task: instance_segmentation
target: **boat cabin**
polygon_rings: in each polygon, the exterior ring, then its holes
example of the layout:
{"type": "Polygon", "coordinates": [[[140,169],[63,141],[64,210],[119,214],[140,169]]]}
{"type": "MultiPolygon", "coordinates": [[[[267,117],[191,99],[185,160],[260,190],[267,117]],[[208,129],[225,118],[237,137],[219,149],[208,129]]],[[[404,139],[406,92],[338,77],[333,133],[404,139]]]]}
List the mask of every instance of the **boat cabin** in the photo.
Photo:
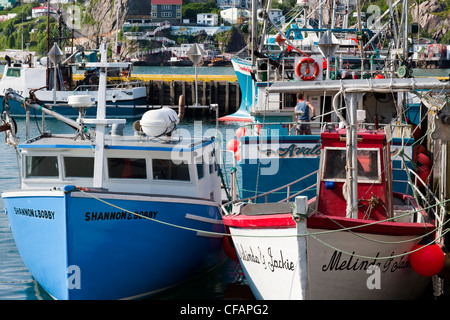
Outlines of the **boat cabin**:
{"type": "MultiPolygon", "coordinates": [[[[392,179],[390,165],[390,145],[386,140],[383,130],[359,130],[357,144],[357,159],[358,165],[357,172],[358,194],[358,219],[382,220],[388,217],[393,208],[392,179]]],[[[348,182],[346,169],[349,165],[346,153],[346,130],[333,130],[322,133],[322,155],[320,166],[317,196],[317,209],[320,213],[332,216],[346,216],[347,199],[349,195],[347,190],[348,182]]]]}
{"type": "MultiPolygon", "coordinates": [[[[106,135],[105,140],[105,151],[103,167],[103,179],[102,186],[110,192],[125,192],[141,194],[171,195],[206,198],[221,201],[220,181],[215,153],[215,139],[198,139],[194,140],[178,138],[165,141],[147,137],[123,136],[106,135]]],[[[94,147],[90,140],[72,139],[67,136],[54,136],[35,139],[19,145],[22,153],[22,189],[41,189],[73,185],[88,188],[93,188],[94,172],[94,147]]]]}

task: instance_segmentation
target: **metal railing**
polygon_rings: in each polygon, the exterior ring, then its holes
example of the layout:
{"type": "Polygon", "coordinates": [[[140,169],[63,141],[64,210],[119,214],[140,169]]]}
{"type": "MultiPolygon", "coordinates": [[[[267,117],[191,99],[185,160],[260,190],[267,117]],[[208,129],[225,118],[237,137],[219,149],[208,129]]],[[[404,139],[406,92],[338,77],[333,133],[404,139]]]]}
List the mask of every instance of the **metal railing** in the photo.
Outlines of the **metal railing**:
{"type": "MultiPolygon", "coordinates": [[[[268,196],[273,193],[277,192],[281,190],[286,189],[286,198],[276,202],[288,202],[292,198],[297,196],[315,187],[317,187],[317,183],[310,186],[302,190],[295,193],[296,194],[291,194],[291,187],[296,184],[318,173],[318,170],[310,173],[304,176],[285,185],[276,188],[266,192],[254,196],[241,199],[236,199],[228,202],[222,205],[223,209],[235,203],[248,201],[253,201],[258,199],[264,197],[265,203],[268,203],[268,196]]],[[[225,209],[224,212],[228,212],[225,209]]]]}

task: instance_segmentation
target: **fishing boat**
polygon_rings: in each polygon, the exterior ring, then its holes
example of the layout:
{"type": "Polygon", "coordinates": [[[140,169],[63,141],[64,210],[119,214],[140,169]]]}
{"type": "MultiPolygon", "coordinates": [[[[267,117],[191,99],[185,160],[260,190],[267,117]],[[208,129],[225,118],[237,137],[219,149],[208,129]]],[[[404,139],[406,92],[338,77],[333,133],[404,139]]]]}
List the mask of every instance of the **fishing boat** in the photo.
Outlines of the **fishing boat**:
{"type": "Polygon", "coordinates": [[[160,292],[207,272],[223,261],[222,238],[224,228],[220,213],[221,193],[215,158],[216,142],[215,138],[199,138],[185,137],[175,131],[184,109],[177,113],[169,108],[148,111],[137,121],[133,122],[134,135],[127,136],[122,133],[126,120],[106,117],[106,68],[123,66],[123,63],[106,63],[106,41],[101,46],[101,61],[94,66],[100,68],[99,100],[96,118],[84,118],[86,111],[93,105],[90,96],[71,96],[68,102],[80,113],[77,120],[66,117],[20,96],[12,90],[7,91],[2,127],[6,134],[7,142],[20,151],[22,179],[19,190],[10,190],[2,193],[13,236],[19,252],[26,266],[37,281],[54,299],[116,299],[139,298],[160,292]],[[46,132],[35,138],[28,138],[23,142],[18,141],[16,126],[10,115],[9,100],[22,100],[26,107],[34,108],[67,124],[75,130],[73,134],[61,134],[46,132]],[[107,126],[112,126],[111,133],[106,132],[107,126]]]}
{"type": "MultiPolygon", "coordinates": [[[[416,83],[426,84],[427,90],[411,92],[406,86],[404,92],[370,91],[358,103],[359,123],[378,128],[389,126],[393,136],[390,140],[393,163],[393,187],[395,191],[410,193],[406,183],[408,179],[405,168],[416,168],[420,166],[416,159],[419,153],[429,157],[422,135],[425,130],[428,109],[424,107],[423,96],[431,96],[434,89],[440,90],[442,83],[437,79],[415,79],[397,56],[384,55],[382,63],[374,58],[381,57],[375,38],[379,30],[372,36],[367,29],[325,28],[304,28],[297,24],[290,27],[298,37],[305,32],[317,32],[317,44],[314,50],[306,52],[295,47],[296,36],[292,38],[276,26],[278,51],[283,53],[279,56],[262,46],[252,46],[252,59],[233,59],[242,94],[241,106],[236,113],[222,117],[221,121],[239,121],[243,124],[236,132],[236,150],[232,150],[237,160],[239,196],[245,198],[262,193],[309,175],[294,186],[292,192],[298,192],[307,188],[306,195],[312,197],[317,193],[311,186],[315,184],[315,177],[312,173],[318,169],[321,146],[321,129],[326,126],[339,126],[341,120],[333,110],[333,104],[338,104],[338,108],[346,110],[347,104],[339,94],[339,101],[333,101],[342,84],[360,86],[380,85],[389,87],[392,82],[405,81],[415,88],[416,83]],[[299,122],[295,110],[298,92],[303,93],[304,97],[314,108],[316,116],[310,117],[308,124],[312,133],[298,132],[299,122]],[[359,69],[348,69],[348,60],[343,58],[348,49],[347,36],[337,40],[338,35],[358,31],[364,33],[363,40],[358,40],[358,50],[352,59],[359,59],[359,69]],[[404,157],[398,157],[401,150],[404,157]],[[275,171],[277,179],[272,178],[275,171]]],[[[286,196],[281,193],[273,193],[266,196],[272,200],[282,200],[286,196]]],[[[260,40],[252,42],[261,44],[268,35],[262,34],[260,40]]]]}
{"type": "MultiPolygon", "coordinates": [[[[365,92],[381,90],[382,86],[369,88],[341,82],[341,94],[345,94],[350,109],[349,118],[344,129],[333,127],[324,128],[321,134],[322,143],[317,176],[317,192],[313,198],[290,193],[294,181],[283,188],[277,188],[272,192],[284,192],[287,198],[283,201],[267,201],[267,193],[249,198],[232,201],[223,205],[225,225],[229,228],[238,257],[253,293],[259,299],[415,299],[422,295],[431,277],[440,272],[444,265],[444,254],[440,247],[442,243],[442,229],[446,212],[442,202],[438,202],[439,209],[432,212],[420,205],[415,197],[394,191],[392,186],[391,153],[389,140],[392,133],[385,129],[364,128],[358,125],[356,107],[365,92]],[[414,253],[433,248],[433,259],[421,261],[414,253]],[[426,272],[422,269],[424,265],[430,268],[426,272]],[[256,198],[263,198],[261,203],[256,202],[256,198]]],[[[402,83],[392,84],[390,89],[396,91],[404,88],[402,83]]]]}
{"type": "MultiPolygon", "coordinates": [[[[23,96],[38,99],[42,105],[50,106],[60,114],[74,118],[78,117],[78,112],[68,104],[69,97],[75,95],[91,95],[95,106],[98,101],[99,86],[98,81],[98,70],[94,66],[96,62],[81,62],[73,64],[66,63],[70,58],[62,62],[62,52],[56,44],[50,49],[48,62],[42,63],[30,56],[14,61],[10,60],[5,66],[0,83],[0,101],[4,100],[4,94],[8,88],[13,88],[23,96]],[[72,68],[84,70],[84,77],[73,85],[72,68]]],[[[132,118],[142,116],[148,109],[146,86],[140,81],[118,81],[107,83],[106,98],[106,111],[108,116],[132,118]]],[[[10,101],[11,113],[15,116],[25,116],[26,112],[19,102],[10,101]]],[[[86,116],[95,118],[96,107],[86,110],[86,116]]],[[[120,68],[129,72],[131,68],[131,62],[120,68]]],[[[72,56],[81,53],[77,51],[72,56]]]]}

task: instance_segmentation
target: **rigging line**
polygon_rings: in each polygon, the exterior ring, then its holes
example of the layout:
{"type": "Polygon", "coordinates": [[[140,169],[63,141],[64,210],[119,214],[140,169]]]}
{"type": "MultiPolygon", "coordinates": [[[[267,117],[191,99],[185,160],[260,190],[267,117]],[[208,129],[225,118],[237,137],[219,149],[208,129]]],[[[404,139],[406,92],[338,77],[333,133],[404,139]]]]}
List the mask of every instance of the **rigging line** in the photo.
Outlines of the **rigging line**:
{"type": "Polygon", "coordinates": [[[305,230],[307,234],[325,246],[339,252],[352,256],[360,258],[379,260],[391,259],[406,256],[410,254],[418,251],[436,242],[438,238],[439,238],[443,237],[446,233],[450,231],[450,229],[447,229],[441,236],[437,237],[437,239],[425,245],[414,250],[408,251],[402,254],[393,255],[389,256],[381,257],[374,257],[362,255],[357,254],[348,252],[335,247],[332,245],[320,239],[311,233],[310,232],[309,234],[307,230],[305,230]]]}
{"type": "MultiPolygon", "coordinates": [[[[434,228],[427,233],[424,234],[412,239],[396,241],[384,241],[371,238],[365,236],[361,234],[359,234],[345,227],[337,221],[330,217],[324,214],[317,211],[314,212],[316,212],[320,215],[328,219],[340,227],[351,233],[357,237],[370,241],[383,244],[397,244],[411,242],[416,240],[421,239],[438,231],[438,227],[434,228]]],[[[409,212],[404,214],[398,215],[392,219],[396,218],[400,218],[415,213],[413,212],[409,212]]],[[[447,220],[444,224],[448,222],[447,220]]]]}
{"type": "MultiPolygon", "coordinates": [[[[152,218],[144,216],[121,207],[99,198],[87,192],[80,187],[74,187],[79,191],[84,194],[90,197],[107,205],[111,206],[115,208],[139,217],[155,222],[169,226],[186,230],[195,232],[199,232],[207,234],[223,236],[233,236],[228,233],[207,231],[181,226],[167,222],[162,221],[152,218]]],[[[390,220],[392,220],[392,218],[383,220],[357,226],[347,228],[340,230],[332,230],[317,232],[309,232],[306,234],[285,235],[279,236],[271,235],[256,236],[258,235],[232,235],[235,237],[258,238],[277,238],[298,237],[310,235],[317,235],[329,233],[340,232],[359,228],[380,223],[390,220]]],[[[222,206],[222,210],[226,211],[222,206]]],[[[444,202],[450,201],[449,199],[444,202]]],[[[401,215],[397,216],[400,217],[401,215]]]]}

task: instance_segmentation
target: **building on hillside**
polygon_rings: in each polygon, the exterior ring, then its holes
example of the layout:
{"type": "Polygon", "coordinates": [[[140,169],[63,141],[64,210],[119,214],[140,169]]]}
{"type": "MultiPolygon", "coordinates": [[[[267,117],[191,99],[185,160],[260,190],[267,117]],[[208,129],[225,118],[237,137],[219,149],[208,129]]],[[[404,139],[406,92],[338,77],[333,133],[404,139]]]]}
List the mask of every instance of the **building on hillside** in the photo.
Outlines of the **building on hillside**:
{"type": "Polygon", "coordinates": [[[5,8],[11,8],[15,5],[16,1],[17,0],[0,0],[0,7],[5,8]]]}
{"type": "Polygon", "coordinates": [[[50,15],[56,18],[57,18],[58,15],[56,10],[55,9],[51,7],[49,8],[45,6],[42,6],[38,7],[32,8],[32,18],[34,18],[42,16],[47,16],[48,12],[49,12],[50,15]]]}
{"type": "Polygon", "coordinates": [[[245,9],[233,8],[228,8],[230,9],[221,10],[220,12],[221,18],[225,21],[230,23],[231,24],[243,23],[245,21],[249,20],[250,16],[250,11],[245,9]]]}
{"type": "Polygon", "coordinates": [[[151,0],[151,14],[153,22],[159,22],[168,21],[172,24],[176,24],[180,25],[182,22],[182,0],[151,0]]]}
{"type": "Polygon", "coordinates": [[[0,22],[3,22],[8,20],[11,19],[15,18],[17,15],[17,13],[10,13],[6,15],[0,15],[0,22]]]}
{"type": "MultiPolygon", "coordinates": [[[[285,23],[285,19],[283,15],[283,13],[281,9],[271,9],[269,12],[269,16],[270,20],[274,23],[278,23],[283,24],[285,23]]],[[[258,21],[263,22],[264,20],[263,13],[263,9],[258,9],[257,13],[258,21]]]]}
{"type": "Polygon", "coordinates": [[[200,13],[198,14],[197,15],[197,25],[204,26],[217,26],[218,24],[218,16],[217,14],[209,13],[200,13]]]}
{"type": "MultiPolygon", "coordinates": [[[[217,0],[217,7],[220,9],[238,8],[239,9],[246,9],[250,10],[251,6],[251,0],[217,0]]],[[[262,0],[257,0],[256,2],[258,8],[262,8],[263,4],[262,5],[262,0]]]]}

